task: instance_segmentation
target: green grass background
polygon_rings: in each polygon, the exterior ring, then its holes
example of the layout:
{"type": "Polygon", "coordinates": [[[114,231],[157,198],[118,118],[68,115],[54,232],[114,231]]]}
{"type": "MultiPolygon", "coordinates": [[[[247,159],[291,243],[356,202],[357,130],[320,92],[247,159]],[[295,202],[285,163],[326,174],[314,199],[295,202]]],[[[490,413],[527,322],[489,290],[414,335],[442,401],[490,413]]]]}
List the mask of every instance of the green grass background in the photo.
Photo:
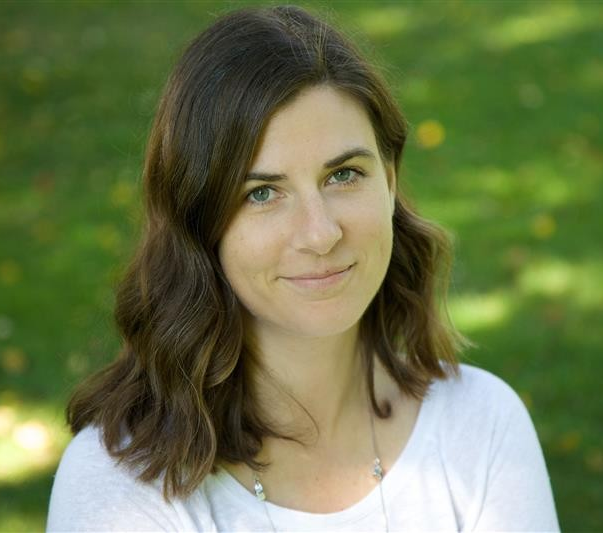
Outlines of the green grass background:
{"type": "MultiPolygon", "coordinates": [[[[382,65],[412,129],[401,173],[402,186],[425,214],[452,230],[456,236],[456,259],[450,306],[456,324],[479,345],[465,359],[499,374],[519,392],[531,411],[548,463],[562,528],[568,531],[603,531],[603,408],[602,395],[603,248],[603,4],[596,2],[507,2],[430,1],[424,2],[332,2],[327,9],[336,22],[382,65]]],[[[70,391],[80,378],[112,358],[119,345],[112,324],[113,289],[139,235],[141,159],[154,108],[167,74],[186,43],[221,12],[241,2],[4,2],[0,3],[0,530],[43,530],[53,471],[68,439],[61,414],[70,391]]],[[[326,7],[326,3],[301,3],[306,6],[326,7]]]]}

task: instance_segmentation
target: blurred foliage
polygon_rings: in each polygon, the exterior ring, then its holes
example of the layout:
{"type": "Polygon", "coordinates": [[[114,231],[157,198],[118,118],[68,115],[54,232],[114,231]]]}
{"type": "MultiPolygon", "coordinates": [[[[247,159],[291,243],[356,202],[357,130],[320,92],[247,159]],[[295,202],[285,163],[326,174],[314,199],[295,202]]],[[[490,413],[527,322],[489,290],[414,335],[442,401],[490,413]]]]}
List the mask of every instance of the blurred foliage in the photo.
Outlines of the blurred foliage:
{"type": "MultiPolygon", "coordinates": [[[[479,345],[465,359],[499,374],[521,394],[533,416],[548,462],[562,528],[569,531],[603,530],[603,404],[601,399],[603,299],[603,116],[603,3],[583,1],[471,2],[373,2],[301,3],[327,13],[381,65],[412,127],[400,178],[403,191],[413,197],[423,213],[451,229],[456,236],[457,259],[451,293],[451,312],[456,323],[479,345]]],[[[63,407],[75,382],[113,357],[119,345],[112,321],[113,289],[138,237],[141,216],[140,177],[145,141],[159,94],[169,71],[185,44],[218,15],[243,2],[3,2],[0,10],[0,530],[42,530],[53,473],[68,436],[63,424],[63,407]]]]}

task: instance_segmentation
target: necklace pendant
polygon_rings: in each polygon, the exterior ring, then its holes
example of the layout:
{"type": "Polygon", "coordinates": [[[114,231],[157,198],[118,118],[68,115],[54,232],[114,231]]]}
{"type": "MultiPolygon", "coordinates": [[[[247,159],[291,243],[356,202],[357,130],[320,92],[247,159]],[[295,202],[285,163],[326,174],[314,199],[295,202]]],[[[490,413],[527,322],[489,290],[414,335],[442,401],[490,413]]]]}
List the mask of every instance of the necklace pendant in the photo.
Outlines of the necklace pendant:
{"type": "Polygon", "coordinates": [[[374,461],[373,472],[373,476],[380,482],[383,478],[383,469],[381,465],[380,459],[377,456],[374,461]]]}
{"type": "Polygon", "coordinates": [[[265,495],[263,486],[257,477],[258,476],[254,476],[254,490],[256,497],[259,501],[265,501],[266,497],[265,495]]]}

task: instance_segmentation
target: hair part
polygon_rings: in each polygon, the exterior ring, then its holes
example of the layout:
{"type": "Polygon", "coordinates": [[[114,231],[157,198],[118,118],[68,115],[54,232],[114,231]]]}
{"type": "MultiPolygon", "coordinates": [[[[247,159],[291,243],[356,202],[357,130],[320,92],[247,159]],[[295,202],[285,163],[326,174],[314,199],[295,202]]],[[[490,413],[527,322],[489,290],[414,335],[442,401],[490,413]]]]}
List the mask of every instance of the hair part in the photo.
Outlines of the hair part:
{"type": "MultiPolygon", "coordinates": [[[[242,182],[251,165],[259,138],[271,116],[305,88],[326,84],[354,96],[369,114],[382,159],[399,168],[408,128],[383,79],[345,36],[297,6],[237,10],[220,18],[189,45],[167,83],[149,137],[143,174],[146,211],[145,235],[117,291],[115,319],[124,344],[116,360],[80,385],[67,407],[67,419],[74,434],[90,424],[100,427],[109,453],[135,469],[140,479],[148,482],[162,478],[165,498],[188,496],[221,460],[261,467],[255,460],[265,437],[293,438],[273,428],[255,400],[254,379],[260,367],[253,349],[245,340],[242,308],[223,273],[217,254],[217,245],[235,211],[242,182]]],[[[419,217],[408,202],[398,195],[393,218],[394,237],[392,259],[382,286],[362,318],[359,331],[367,382],[374,411],[379,417],[389,417],[389,408],[376,403],[373,376],[375,355],[405,393],[421,399],[431,381],[456,369],[456,354],[464,342],[443,314],[450,263],[450,244],[443,230],[419,217]]]]}

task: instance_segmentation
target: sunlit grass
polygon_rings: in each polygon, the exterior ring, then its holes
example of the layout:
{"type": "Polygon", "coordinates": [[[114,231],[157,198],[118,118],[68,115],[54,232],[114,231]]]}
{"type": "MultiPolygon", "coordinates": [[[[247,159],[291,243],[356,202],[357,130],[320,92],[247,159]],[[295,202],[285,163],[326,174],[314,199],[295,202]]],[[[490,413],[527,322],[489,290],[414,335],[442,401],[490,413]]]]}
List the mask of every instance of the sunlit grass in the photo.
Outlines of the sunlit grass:
{"type": "Polygon", "coordinates": [[[603,309],[603,260],[589,260],[579,263],[573,263],[555,257],[540,259],[528,265],[519,275],[518,284],[524,294],[553,297],[563,297],[567,303],[574,303],[578,308],[587,309],[603,309]]]}
{"type": "Polygon", "coordinates": [[[0,484],[17,483],[46,470],[56,463],[70,437],[61,413],[44,405],[35,405],[16,402],[0,403],[0,484]]]}
{"type": "Polygon", "coordinates": [[[483,328],[498,327],[502,327],[513,309],[513,298],[507,293],[503,291],[495,291],[491,293],[481,294],[464,294],[450,298],[449,305],[450,312],[454,323],[460,330],[470,334],[483,328]]]}
{"type": "Polygon", "coordinates": [[[480,33],[481,40],[491,49],[505,50],[523,45],[558,39],[573,33],[592,27],[596,27],[601,21],[601,13],[591,9],[583,9],[583,4],[564,2],[544,2],[532,4],[531,13],[507,17],[498,23],[489,26],[480,33]]]}
{"type": "Polygon", "coordinates": [[[506,321],[516,309],[524,307],[535,297],[543,297],[557,299],[563,298],[564,305],[574,305],[577,309],[590,310],[603,310],[603,260],[591,260],[578,264],[573,264],[558,258],[537,258],[527,263],[525,258],[516,259],[511,256],[510,260],[520,261],[523,265],[519,270],[516,284],[505,289],[499,289],[486,293],[476,293],[454,294],[449,300],[449,307],[454,323],[462,330],[468,333],[473,333],[481,329],[496,328],[503,328],[506,321]]]}
{"type": "Polygon", "coordinates": [[[378,38],[394,37],[407,29],[411,20],[407,8],[401,4],[395,5],[381,6],[377,9],[373,8],[363,8],[357,13],[355,18],[356,22],[367,36],[378,38]]]}

